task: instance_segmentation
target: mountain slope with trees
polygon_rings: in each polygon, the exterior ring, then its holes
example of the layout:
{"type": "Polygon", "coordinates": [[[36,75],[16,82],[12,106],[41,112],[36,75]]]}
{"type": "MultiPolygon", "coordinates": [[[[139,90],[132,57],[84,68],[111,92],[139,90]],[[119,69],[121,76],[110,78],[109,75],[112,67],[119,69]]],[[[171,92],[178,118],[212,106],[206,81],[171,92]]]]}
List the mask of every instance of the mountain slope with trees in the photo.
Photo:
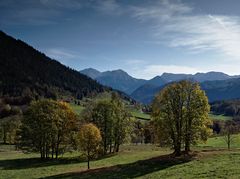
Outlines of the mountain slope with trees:
{"type": "Polygon", "coordinates": [[[36,50],[32,47],[20,40],[17,40],[5,34],[4,32],[0,31],[0,92],[1,96],[12,96],[17,97],[30,96],[33,98],[45,97],[50,98],[55,98],[59,95],[70,95],[79,99],[85,96],[101,92],[108,89],[95,81],[84,75],[59,63],[59,62],[48,57],[44,54],[36,50]]]}

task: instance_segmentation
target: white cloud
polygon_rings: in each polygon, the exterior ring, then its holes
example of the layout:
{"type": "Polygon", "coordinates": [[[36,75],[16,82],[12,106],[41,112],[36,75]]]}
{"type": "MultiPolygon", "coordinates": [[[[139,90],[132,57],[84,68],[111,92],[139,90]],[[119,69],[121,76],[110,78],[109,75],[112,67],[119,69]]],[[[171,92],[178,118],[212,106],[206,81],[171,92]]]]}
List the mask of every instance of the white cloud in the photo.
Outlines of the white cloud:
{"type": "Polygon", "coordinates": [[[115,15],[119,15],[124,13],[125,11],[125,9],[121,7],[117,1],[115,0],[100,0],[96,2],[99,2],[94,6],[93,6],[94,8],[105,14],[115,15]]]}
{"type": "Polygon", "coordinates": [[[129,65],[141,65],[146,63],[146,61],[138,59],[129,59],[131,60],[126,60],[126,64],[129,65]]]}
{"type": "Polygon", "coordinates": [[[159,0],[161,1],[157,1],[157,3],[150,6],[140,7],[132,7],[133,13],[134,11],[133,16],[137,18],[142,21],[150,20],[151,19],[155,19],[159,20],[163,22],[170,20],[173,16],[179,15],[191,12],[192,10],[192,8],[181,3],[171,3],[167,0],[159,0]]]}
{"type": "Polygon", "coordinates": [[[133,16],[141,21],[149,22],[149,20],[154,22],[153,29],[154,37],[161,43],[165,43],[171,47],[181,47],[190,51],[196,53],[202,52],[210,50],[215,50],[217,53],[228,56],[235,59],[240,60],[240,54],[239,50],[240,44],[240,17],[236,16],[218,15],[213,15],[193,14],[193,8],[187,5],[180,2],[176,2],[172,3],[167,0],[163,0],[158,3],[152,6],[140,7],[135,7],[133,16]]]}
{"type": "Polygon", "coordinates": [[[60,48],[52,48],[47,50],[46,49],[46,54],[50,57],[57,60],[67,60],[72,59],[76,57],[77,57],[74,53],[70,52],[67,50],[60,48]]]}

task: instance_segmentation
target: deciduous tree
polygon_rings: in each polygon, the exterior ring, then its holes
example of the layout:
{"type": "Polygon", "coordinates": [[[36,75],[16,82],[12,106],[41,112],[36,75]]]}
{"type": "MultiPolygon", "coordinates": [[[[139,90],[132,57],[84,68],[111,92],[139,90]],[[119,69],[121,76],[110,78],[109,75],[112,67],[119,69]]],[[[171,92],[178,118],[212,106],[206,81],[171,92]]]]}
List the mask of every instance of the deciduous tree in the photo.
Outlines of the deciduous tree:
{"type": "Polygon", "coordinates": [[[176,155],[181,155],[181,148],[184,144],[185,152],[190,152],[190,144],[195,144],[199,140],[206,140],[210,132],[209,125],[211,124],[208,118],[208,114],[210,109],[207,98],[203,90],[202,91],[197,83],[189,81],[179,81],[171,84],[164,88],[155,98],[153,102],[152,109],[153,109],[152,116],[156,122],[158,129],[160,141],[163,141],[167,144],[171,144],[173,147],[176,155]]]}
{"type": "Polygon", "coordinates": [[[30,106],[22,121],[21,144],[23,147],[27,147],[32,150],[40,152],[42,158],[49,158],[50,154],[54,157],[58,158],[59,151],[61,144],[63,149],[67,144],[69,146],[72,132],[76,131],[77,121],[76,115],[69,106],[68,104],[51,100],[38,100],[40,101],[33,102],[30,106]]]}
{"type": "Polygon", "coordinates": [[[100,132],[100,131],[94,124],[90,123],[89,124],[85,124],[81,127],[77,136],[77,140],[78,148],[82,150],[87,159],[88,167],[89,170],[90,168],[90,160],[94,157],[95,157],[98,152],[99,147],[102,139],[100,132]]]}

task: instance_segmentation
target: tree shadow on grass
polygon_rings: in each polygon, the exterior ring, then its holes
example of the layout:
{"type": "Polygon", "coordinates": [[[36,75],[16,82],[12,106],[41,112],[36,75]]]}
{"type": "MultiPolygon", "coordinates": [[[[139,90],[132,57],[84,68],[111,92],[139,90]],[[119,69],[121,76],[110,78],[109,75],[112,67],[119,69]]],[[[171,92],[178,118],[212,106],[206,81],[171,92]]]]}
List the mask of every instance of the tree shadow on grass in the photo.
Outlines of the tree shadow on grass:
{"type": "MultiPolygon", "coordinates": [[[[0,160],[0,168],[3,170],[8,170],[23,169],[34,168],[51,166],[58,165],[66,164],[70,164],[86,162],[86,160],[83,156],[79,156],[77,157],[53,159],[47,159],[43,160],[39,158],[28,158],[16,159],[12,159],[0,160]]],[[[108,158],[113,156],[116,154],[110,154],[102,157],[98,159],[101,159],[108,158]]]]}
{"type": "Polygon", "coordinates": [[[172,155],[170,154],[152,158],[150,159],[137,161],[133,163],[118,165],[107,167],[100,168],[77,172],[66,173],[58,175],[47,177],[46,176],[47,179],[66,178],[86,178],[84,179],[93,178],[133,178],[138,177],[157,171],[165,169],[172,166],[182,164],[191,161],[195,155],[187,156],[183,156],[176,158],[172,155]]]}
{"type": "Polygon", "coordinates": [[[74,158],[68,158],[60,159],[56,160],[56,159],[51,160],[51,159],[46,160],[42,160],[39,158],[34,158],[16,159],[4,160],[0,160],[0,168],[2,168],[2,170],[10,170],[19,169],[34,168],[50,166],[64,164],[70,164],[83,162],[85,160],[83,160],[78,157],[74,158]]]}

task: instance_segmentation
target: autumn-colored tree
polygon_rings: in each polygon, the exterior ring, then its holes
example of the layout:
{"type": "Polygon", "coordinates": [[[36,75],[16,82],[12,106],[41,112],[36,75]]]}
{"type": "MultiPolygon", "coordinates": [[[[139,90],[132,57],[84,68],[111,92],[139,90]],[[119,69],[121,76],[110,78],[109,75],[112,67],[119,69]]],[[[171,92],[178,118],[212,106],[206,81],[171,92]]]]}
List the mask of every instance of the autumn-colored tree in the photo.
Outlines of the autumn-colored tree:
{"type": "Polygon", "coordinates": [[[177,156],[181,154],[181,147],[184,146],[185,148],[185,152],[190,152],[190,144],[195,144],[199,140],[207,140],[207,138],[210,133],[209,127],[211,123],[208,117],[208,114],[210,109],[207,98],[204,92],[197,83],[189,81],[179,81],[171,84],[164,88],[155,98],[153,102],[152,109],[152,116],[156,123],[159,138],[161,143],[170,144],[174,147],[174,152],[177,156]]]}
{"type": "Polygon", "coordinates": [[[120,99],[118,95],[114,93],[111,98],[109,101],[109,99],[99,100],[92,104],[91,106],[87,107],[83,113],[83,117],[85,118],[87,122],[91,122],[95,124],[99,129],[101,133],[102,139],[102,145],[103,153],[104,155],[108,153],[117,152],[119,151],[119,147],[124,141],[126,139],[131,127],[131,125],[130,116],[123,103],[120,99]]]}
{"type": "MultiPolygon", "coordinates": [[[[118,152],[119,150],[119,146],[125,141],[132,130],[132,122],[130,118],[130,114],[127,109],[126,109],[124,104],[117,93],[112,93],[111,100],[112,105],[113,103],[114,116],[115,120],[114,121],[114,138],[113,142],[114,142],[113,152],[118,152]]],[[[110,151],[111,153],[111,148],[110,151]]]]}
{"type": "Polygon", "coordinates": [[[22,112],[20,108],[11,106],[8,104],[4,104],[0,99],[0,137],[3,141],[4,143],[15,144],[16,142],[17,131],[18,131],[21,124],[21,122],[22,112]]]}
{"type": "Polygon", "coordinates": [[[62,150],[64,147],[70,143],[72,132],[76,131],[77,121],[76,115],[69,106],[68,104],[51,100],[46,100],[41,100],[31,103],[29,108],[22,121],[21,144],[23,147],[27,147],[32,150],[40,152],[42,158],[49,158],[50,153],[52,157],[58,158],[60,146],[62,150]]]}
{"type": "Polygon", "coordinates": [[[90,169],[90,160],[94,158],[98,152],[99,147],[102,140],[102,138],[100,132],[100,131],[94,124],[90,123],[89,124],[85,124],[81,127],[77,136],[77,140],[78,148],[83,151],[85,156],[86,156],[88,165],[88,169],[90,169]]]}
{"type": "Polygon", "coordinates": [[[1,133],[0,133],[2,137],[4,143],[7,144],[16,144],[17,133],[20,127],[21,123],[21,116],[19,115],[16,115],[12,116],[6,117],[2,119],[0,119],[0,127],[1,133]]]}
{"type": "Polygon", "coordinates": [[[53,134],[52,138],[52,159],[53,157],[53,152],[55,152],[55,155],[57,159],[58,157],[60,148],[62,150],[64,150],[72,141],[73,137],[72,137],[77,130],[78,130],[77,123],[78,123],[76,114],[74,112],[68,103],[62,102],[57,102],[57,108],[56,110],[58,117],[54,119],[53,128],[53,133],[55,136],[53,134]]]}

